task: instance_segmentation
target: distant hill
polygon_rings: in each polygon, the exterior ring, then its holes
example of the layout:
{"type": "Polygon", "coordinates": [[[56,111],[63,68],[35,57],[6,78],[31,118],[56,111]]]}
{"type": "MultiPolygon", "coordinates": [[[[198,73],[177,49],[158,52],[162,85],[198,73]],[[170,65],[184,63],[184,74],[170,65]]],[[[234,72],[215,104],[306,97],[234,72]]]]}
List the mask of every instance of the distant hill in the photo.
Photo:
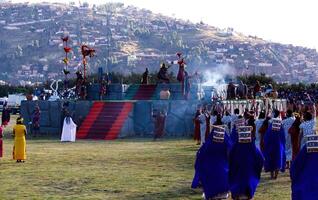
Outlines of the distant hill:
{"type": "MultiPolygon", "coordinates": [[[[167,60],[176,60],[175,52],[182,51],[186,57],[187,66],[190,72],[207,70],[219,65],[229,65],[233,67],[238,75],[257,73],[265,73],[280,82],[316,82],[318,75],[318,55],[316,50],[307,48],[269,42],[257,37],[243,35],[230,28],[224,30],[202,23],[195,24],[188,21],[176,19],[153,13],[151,11],[130,6],[125,6],[119,3],[90,8],[86,4],[81,7],[59,4],[14,4],[2,3],[0,7],[0,67],[0,79],[17,84],[17,80],[41,82],[51,79],[61,78],[63,66],[62,60],[64,56],[61,37],[67,31],[71,38],[70,45],[73,49],[70,67],[73,74],[81,64],[81,56],[79,50],[80,44],[88,44],[96,49],[97,55],[89,61],[91,73],[96,73],[98,67],[102,66],[105,70],[119,72],[126,74],[134,72],[143,72],[146,66],[153,72],[158,71],[160,62],[167,60]]],[[[171,70],[176,71],[176,66],[171,70]]]]}

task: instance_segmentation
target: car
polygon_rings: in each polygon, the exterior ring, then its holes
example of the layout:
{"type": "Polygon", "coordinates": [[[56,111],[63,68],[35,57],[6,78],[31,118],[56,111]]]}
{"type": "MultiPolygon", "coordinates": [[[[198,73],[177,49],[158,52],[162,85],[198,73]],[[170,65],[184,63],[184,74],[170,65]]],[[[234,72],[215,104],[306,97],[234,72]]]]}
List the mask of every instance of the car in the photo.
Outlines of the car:
{"type": "Polygon", "coordinates": [[[8,108],[10,109],[12,114],[16,114],[20,112],[20,109],[21,101],[26,100],[26,99],[25,95],[21,94],[10,94],[8,95],[7,104],[8,108]]]}
{"type": "Polygon", "coordinates": [[[0,99],[0,111],[2,112],[3,111],[3,107],[6,102],[7,102],[7,98],[5,97],[1,98],[0,99]]]}

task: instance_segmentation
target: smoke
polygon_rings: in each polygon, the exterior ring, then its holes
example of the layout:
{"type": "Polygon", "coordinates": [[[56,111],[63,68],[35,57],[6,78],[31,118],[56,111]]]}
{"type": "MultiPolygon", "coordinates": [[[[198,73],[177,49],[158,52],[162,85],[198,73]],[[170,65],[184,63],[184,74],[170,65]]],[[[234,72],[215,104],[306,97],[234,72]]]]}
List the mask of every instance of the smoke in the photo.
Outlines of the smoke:
{"type": "Polygon", "coordinates": [[[203,80],[202,85],[203,86],[212,86],[215,90],[218,96],[224,96],[227,86],[226,79],[232,77],[236,76],[236,70],[234,67],[227,65],[216,65],[218,66],[202,71],[203,80]]]}
{"type": "Polygon", "coordinates": [[[236,69],[228,65],[218,65],[212,69],[204,70],[202,74],[203,76],[203,81],[202,85],[205,86],[212,86],[216,88],[217,88],[221,85],[227,84],[226,83],[226,78],[228,77],[232,77],[236,75],[236,69]]]}

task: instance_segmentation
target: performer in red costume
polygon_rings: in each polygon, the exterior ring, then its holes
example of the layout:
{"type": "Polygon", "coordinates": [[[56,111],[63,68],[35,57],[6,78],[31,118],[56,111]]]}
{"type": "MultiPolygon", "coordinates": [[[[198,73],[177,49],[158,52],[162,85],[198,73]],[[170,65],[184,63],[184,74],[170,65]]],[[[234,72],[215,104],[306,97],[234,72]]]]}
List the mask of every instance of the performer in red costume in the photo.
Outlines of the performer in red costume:
{"type": "Polygon", "coordinates": [[[171,64],[178,64],[179,66],[179,70],[177,75],[177,79],[181,84],[181,90],[184,97],[185,95],[184,85],[185,77],[185,66],[186,64],[183,57],[182,58],[182,54],[183,53],[179,52],[176,54],[178,58],[178,60],[176,61],[171,62],[171,64]]]}

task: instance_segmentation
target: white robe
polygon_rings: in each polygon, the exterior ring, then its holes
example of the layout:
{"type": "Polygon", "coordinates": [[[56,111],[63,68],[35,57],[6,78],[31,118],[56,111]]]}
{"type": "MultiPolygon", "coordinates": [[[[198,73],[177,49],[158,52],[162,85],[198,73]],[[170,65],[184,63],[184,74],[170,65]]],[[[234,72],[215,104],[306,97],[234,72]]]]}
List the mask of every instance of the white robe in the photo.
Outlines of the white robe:
{"type": "Polygon", "coordinates": [[[206,116],[204,114],[200,114],[202,115],[199,115],[200,126],[200,130],[201,144],[202,146],[205,142],[205,138],[206,128],[206,116]]]}
{"type": "Polygon", "coordinates": [[[68,125],[66,122],[66,117],[64,120],[62,132],[61,139],[62,142],[75,142],[76,136],[76,129],[77,125],[73,122],[72,118],[70,118],[70,122],[68,125]]]}

